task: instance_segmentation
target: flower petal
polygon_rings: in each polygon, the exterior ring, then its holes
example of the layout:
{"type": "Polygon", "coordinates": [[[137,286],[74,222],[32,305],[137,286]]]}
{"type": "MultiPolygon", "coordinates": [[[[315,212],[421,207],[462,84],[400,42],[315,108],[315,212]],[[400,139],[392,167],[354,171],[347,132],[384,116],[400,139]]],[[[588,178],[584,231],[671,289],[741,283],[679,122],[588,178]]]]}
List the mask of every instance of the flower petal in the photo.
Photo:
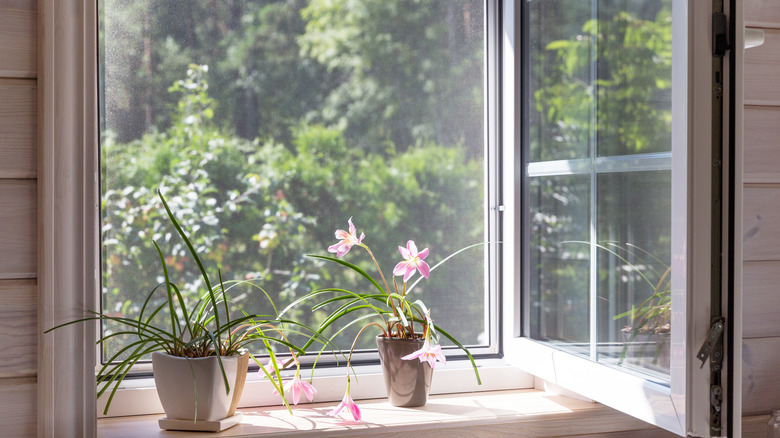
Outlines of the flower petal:
{"type": "Polygon", "coordinates": [[[345,400],[342,400],[334,409],[327,413],[327,415],[332,416],[337,416],[346,406],[345,400]]]}
{"type": "Polygon", "coordinates": [[[414,265],[410,264],[408,264],[403,280],[405,284],[412,276],[413,276],[416,271],[416,269],[414,265]]]}
{"type": "Polygon", "coordinates": [[[393,271],[393,275],[397,276],[401,275],[405,273],[408,267],[408,262],[406,261],[401,261],[394,267],[393,271]]]}
{"type": "Polygon", "coordinates": [[[404,259],[407,260],[411,259],[412,257],[408,249],[401,246],[398,246],[399,251],[404,259]]]}
{"type": "Polygon", "coordinates": [[[356,234],[356,229],[352,221],[352,217],[351,216],[348,220],[349,230],[349,234],[354,235],[356,234]]]}
{"type": "Polygon", "coordinates": [[[430,273],[430,269],[429,265],[425,262],[421,260],[418,263],[418,268],[422,276],[423,275],[427,280],[429,277],[430,273]]]}
{"type": "Polygon", "coordinates": [[[295,406],[299,403],[301,394],[300,380],[298,379],[293,379],[298,381],[294,384],[292,386],[293,402],[295,406]]]}
{"type": "Polygon", "coordinates": [[[421,350],[418,350],[405,356],[401,357],[402,360],[411,360],[415,359],[419,357],[424,353],[423,349],[419,349],[421,350]]]}
{"type": "Polygon", "coordinates": [[[416,244],[411,240],[407,241],[407,246],[408,250],[412,257],[416,257],[418,254],[418,250],[416,244]]]}
{"type": "Polygon", "coordinates": [[[318,393],[317,392],[313,385],[312,386],[309,382],[303,381],[301,381],[301,388],[309,401],[311,402],[313,399],[314,394],[318,393]]]}
{"type": "Polygon", "coordinates": [[[359,407],[353,401],[352,403],[348,405],[350,411],[355,421],[360,422],[361,420],[361,413],[359,407]]]}
{"type": "Polygon", "coordinates": [[[428,256],[429,252],[429,250],[430,249],[426,248],[417,254],[419,260],[423,260],[424,259],[428,256]]]}

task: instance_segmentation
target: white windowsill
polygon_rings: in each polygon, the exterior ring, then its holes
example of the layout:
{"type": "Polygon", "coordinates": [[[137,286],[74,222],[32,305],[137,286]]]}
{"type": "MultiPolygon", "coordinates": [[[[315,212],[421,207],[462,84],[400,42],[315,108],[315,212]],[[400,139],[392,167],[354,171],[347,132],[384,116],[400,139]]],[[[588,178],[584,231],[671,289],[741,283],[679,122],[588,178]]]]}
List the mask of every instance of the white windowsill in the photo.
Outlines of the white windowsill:
{"type": "MultiPolygon", "coordinates": [[[[534,387],[534,378],[529,374],[507,364],[502,359],[485,359],[477,361],[482,382],[479,386],[469,362],[452,360],[445,365],[437,366],[430,390],[431,394],[469,393],[513,389],[526,389],[534,387]]],[[[107,416],[112,417],[159,414],[163,412],[152,378],[145,379],[126,379],[115,395],[107,416]]],[[[379,365],[360,365],[353,368],[359,377],[352,382],[351,389],[354,400],[369,399],[378,399],[386,396],[383,377],[379,365]]],[[[321,402],[337,402],[342,399],[346,386],[345,367],[329,368],[318,368],[313,382],[318,392],[314,401],[321,402]]],[[[280,404],[279,396],[273,394],[274,387],[268,381],[259,377],[257,373],[249,372],[238,408],[265,406],[276,406],[280,404]]],[[[102,397],[97,399],[97,417],[104,417],[103,410],[108,397],[107,393],[102,397]]],[[[286,370],[282,373],[288,378],[293,376],[293,370],[286,370]]],[[[301,376],[306,379],[310,376],[309,371],[303,370],[301,376]]]]}
{"type": "MultiPolygon", "coordinates": [[[[426,406],[419,408],[392,408],[385,398],[359,401],[363,419],[361,423],[354,422],[347,412],[336,418],[326,415],[337,404],[333,402],[298,404],[292,416],[282,406],[239,409],[244,415],[242,423],[220,433],[207,435],[217,437],[280,436],[289,437],[324,436],[375,437],[414,431],[416,436],[476,436],[551,437],[608,434],[612,437],[670,437],[674,435],[600,404],[571,398],[536,389],[525,389],[441,395],[431,396],[426,406]]],[[[98,420],[98,436],[123,437],[204,436],[200,433],[171,432],[160,430],[156,421],[164,415],[103,418],[98,420]]]]}

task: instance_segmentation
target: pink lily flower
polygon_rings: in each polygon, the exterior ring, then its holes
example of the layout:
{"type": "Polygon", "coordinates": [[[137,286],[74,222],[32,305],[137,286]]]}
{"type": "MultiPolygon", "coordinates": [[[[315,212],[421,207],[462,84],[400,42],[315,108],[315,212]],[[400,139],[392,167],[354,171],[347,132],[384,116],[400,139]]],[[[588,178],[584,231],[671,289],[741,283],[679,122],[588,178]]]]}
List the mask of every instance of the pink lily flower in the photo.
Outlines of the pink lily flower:
{"type": "MultiPolygon", "coordinates": [[[[300,402],[301,393],[305,394],[310,403],[313,399],[313,395],[317,393],[316,389],[308,382],[301,379],[299,375],[296,375],[293,379],[285,381],[284,386],[284,392],[291,392],[293,396],[293,404],[296,405],[300,402]]],[[[279,395],[278,391],[274,389],[274,394],[279,395]]]]}
{"type": "Polygon", "coordinates": [[[276,367],[280,370],[284,369],[284,363],[274,359],[269,358],[269,362],[264,365],[262,365],[262,369],[258,369],[258,374],[262,377],[267,377],[266,373],[264,373],[263,368],[269,375],[274,376],[276,371],[272,362],[275,360],[276,364],[276,367]]]}
{"type": "Polygon", "coordinates": [[[430,268],[428,264],[423,261],[429,254],[428,247],[419,252],[413,240],[408,240],[406,248],[399,246],[399,250],[402,256],[405,260],[397,264],[393,270],[393,274],[397,276],[404,275],[403,280],[405,284],[414,274],[418,270],[426,279],[429,278],[430,268]]]}
{"type": "Polygon", "coordinates": [[[350,385],[348,380],[347,389],[344,396],[343,400],[331,411],[327,415],[331,416],[335,416],[339,415],[341,411],[345,408],[351,413],[355,421],[360,422],[361,420],[361,413],[359,408],[352,399],[350,395],[350,385]]]}
{"type": "Polygon", "coordinates": [[[427,361],[433,369],[437,360],[446,365],[446,359],[441,350],[441,344],[432,345],[427,338],[421,349],[414,352],[401,358],[403,360],[411,360],[418,358],[422,362],[427,361]]]}
{"type": "Polygon", "coordinates": [[[352,246],[356,245],[360,245],[365,235],[363,232],[358,239],[356,229],[352,222],[352,218],[348,219],[349,228],[349,232],[340,229],[335,232],[335,237],[341,241],[328,247],[328,252],[335,253],[339,257],[343,256],[348,253],[352,246]]]}

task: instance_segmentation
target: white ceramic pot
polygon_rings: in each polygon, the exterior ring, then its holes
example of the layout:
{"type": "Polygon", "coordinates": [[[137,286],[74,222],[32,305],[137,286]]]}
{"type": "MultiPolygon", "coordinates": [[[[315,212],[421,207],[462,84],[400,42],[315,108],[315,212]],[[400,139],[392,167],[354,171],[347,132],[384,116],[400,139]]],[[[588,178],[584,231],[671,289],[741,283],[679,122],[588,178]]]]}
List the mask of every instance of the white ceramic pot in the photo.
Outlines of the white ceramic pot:
{"type": "Polygon", "coordinates": [[[159,398],[168,419],[207,421],[218,421],[233,415],[244,386],[248,364],[248,355],[221,357],[225,373],[230,384],[230,391],[226,393],[226,388],[217,357],[194,358],[190,359],[173,356],[164,353],[154,352],[152,356],[153,372],[159,398]]]}

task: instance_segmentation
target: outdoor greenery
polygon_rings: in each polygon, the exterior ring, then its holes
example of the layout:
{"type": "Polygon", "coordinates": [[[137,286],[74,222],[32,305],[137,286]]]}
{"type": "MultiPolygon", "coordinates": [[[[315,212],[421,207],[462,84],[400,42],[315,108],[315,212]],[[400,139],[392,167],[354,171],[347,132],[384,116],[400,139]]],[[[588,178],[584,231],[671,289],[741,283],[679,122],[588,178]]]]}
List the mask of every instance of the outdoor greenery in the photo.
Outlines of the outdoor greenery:
{"type": "MultiPolygon", "coordinates": [[[[254,314],[274,313],[262,290],[271,295],[279,310],[315,289],[336,285],[361,292],[361,280],[306,254],[322,254],[334,241],[333,232],[352,217],[356,224],[374,229],[370,242],[382,267],[398,263],[398,247],[411,238],[430,250],[433,264],[465,245],[484,241],[483,124],[483,18],[480,0],[343,1],[295,0],[188,2],[184,9],[178,1],[150,0],[141,2],[104,0],[101,6],[102,123],[103,309],[108,314],[130,318],[137,316],[146,296],[159,282],[159,259],[153,240],[164,250],[171,276],[188,300],[200,296],[204,287],[196,266],[168,220],[154,191],[160,187],[204,262],[218,269],[226,282],[245,279],[262,288],[236,286],[231,300],[254,314]]],[[[444,329],[448,320],[464,321],[450,332],[466,345],[478,343],[484,330],[484,281],[482,249],[476,248],[443,265],[429,281],[414,290],[430,306],[444,329]]],[[[327,313],[298,310],[288,317],[315,327],[327,313]]],[[[369,271],[371,261],[350,258],[346,260],[369,271]]],[[[107,346],[108,357],[121,346],[107,346]]],[[[107,321],[107,331],[118,330],[107,321]]]]}

